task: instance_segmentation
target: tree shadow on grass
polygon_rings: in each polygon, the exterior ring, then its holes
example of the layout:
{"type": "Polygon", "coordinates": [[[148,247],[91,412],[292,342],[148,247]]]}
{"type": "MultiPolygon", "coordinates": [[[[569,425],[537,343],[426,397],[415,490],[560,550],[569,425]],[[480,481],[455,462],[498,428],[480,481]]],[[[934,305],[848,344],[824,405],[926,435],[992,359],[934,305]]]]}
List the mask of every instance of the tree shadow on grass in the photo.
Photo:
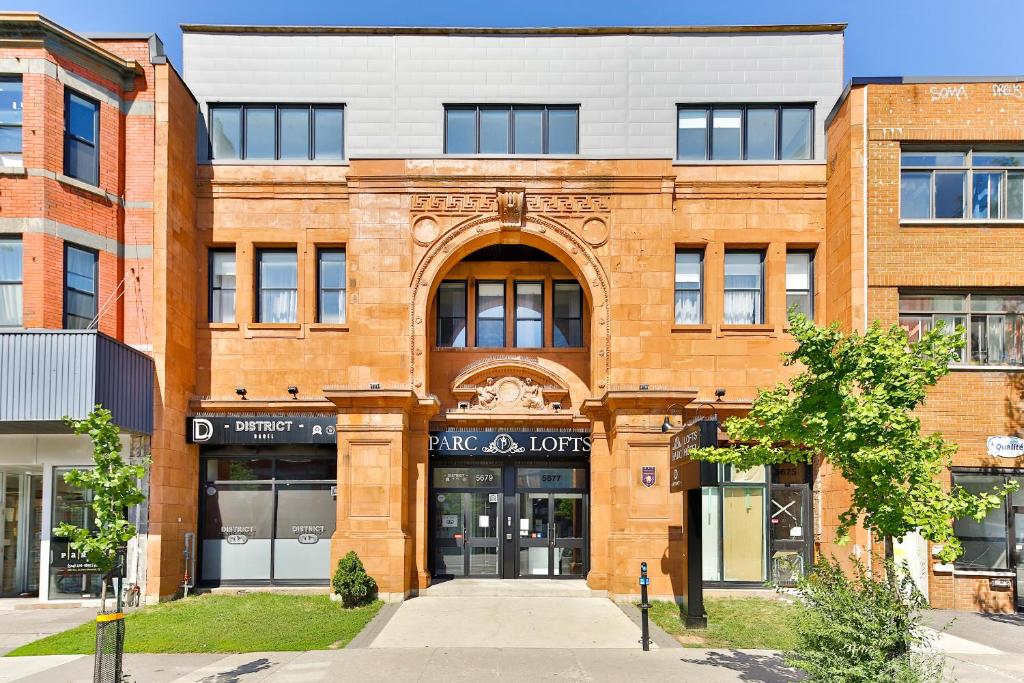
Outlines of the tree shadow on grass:
{"type": "Polygon", "coordinates": [[[712,650],[708,651],[704,664],[729,669],[739,673],[739,680],[746,681],[756,681],[760,683],[785,683],[802,680],[802,676],[796,671],[786,666],[780,654],[764,654],[731,650],[712,650]]]}
{"type": "Polygon", "coordinates": [[[242,664],[229,671],[214,674],[201,678],[199,683],[237,683],[242,680],[242,677],[264,671],[270,668],[271,664],[270,660],[266,658],[260,658],[242,664]]]}

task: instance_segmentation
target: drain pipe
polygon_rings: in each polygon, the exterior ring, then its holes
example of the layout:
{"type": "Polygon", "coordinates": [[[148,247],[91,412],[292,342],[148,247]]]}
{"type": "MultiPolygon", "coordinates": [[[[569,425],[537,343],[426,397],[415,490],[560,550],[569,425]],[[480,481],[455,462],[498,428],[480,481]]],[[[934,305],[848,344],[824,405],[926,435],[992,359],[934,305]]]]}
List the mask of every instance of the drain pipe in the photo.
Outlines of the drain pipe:
{"type": "Polygon", "coordinates": [[[194,585],[195,561],[195,534],[187,531],[184,535],[183,547],[184,567],[184,574],[182,586],[183,590],[183,597],[187,598],[190,590],[194,585]]]}

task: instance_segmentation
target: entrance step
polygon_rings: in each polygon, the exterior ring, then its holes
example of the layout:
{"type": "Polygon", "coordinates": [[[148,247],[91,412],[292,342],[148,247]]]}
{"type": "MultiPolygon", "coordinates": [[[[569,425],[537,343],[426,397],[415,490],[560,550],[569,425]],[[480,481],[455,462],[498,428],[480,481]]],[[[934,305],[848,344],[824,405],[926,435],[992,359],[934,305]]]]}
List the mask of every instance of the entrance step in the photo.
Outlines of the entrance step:
{"type": "Polygon", "coordinates": [[[495,579],[454,579],[441,581],[419,591],[419,596],[442,597],[537,597],[582,598],[607,597],[607,591],[591,590],[584,580],[530,579],[509,580],[495,579]]]}

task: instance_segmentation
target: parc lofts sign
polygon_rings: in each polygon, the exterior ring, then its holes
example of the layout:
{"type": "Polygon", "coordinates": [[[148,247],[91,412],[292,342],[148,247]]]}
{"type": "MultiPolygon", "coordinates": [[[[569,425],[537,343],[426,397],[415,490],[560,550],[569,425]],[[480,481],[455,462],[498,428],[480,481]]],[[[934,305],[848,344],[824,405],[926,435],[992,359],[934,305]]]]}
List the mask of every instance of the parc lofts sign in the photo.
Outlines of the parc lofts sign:
{"type": "Polygon", "coordinates": [[[540,459],[581,459],[589,457],[591,446],[591,438],[589,434],[571,431],[447,431],[431,432],[429,439],[429,452],[432,457],[462,457],[540,459]]]}
{"type": "Polygon", "coordinates": [[[718,419],[704,419],[695,421],[673,435],[670,441],[670,493],[677,493],[700,487],[718,485],[716,464],[691,459],[690,452],[695,449],[717,445],[718,419]]]}
{"type": "Polygon", "coordinates": [[[228,414],[216,416],[187,416],[186,433],[188,443],[216,445],[288,444],[336,444],[336,430],[337,416],[290,414],[232,415],[228,414]]]}

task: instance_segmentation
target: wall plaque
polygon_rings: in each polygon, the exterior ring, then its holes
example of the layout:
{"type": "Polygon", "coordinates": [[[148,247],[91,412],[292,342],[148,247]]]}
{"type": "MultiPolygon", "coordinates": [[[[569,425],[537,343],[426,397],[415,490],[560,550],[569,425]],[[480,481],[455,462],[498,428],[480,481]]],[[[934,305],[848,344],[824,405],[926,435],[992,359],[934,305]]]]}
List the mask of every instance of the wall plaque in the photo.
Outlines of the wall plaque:
{"type": "Polygon", "coordinates": [[[290,444],[336,444],[336,415],[322,416],[296,414],[274,415],[229,415],[186,417],[186,436],[189,443],[224,445],[279,443],[290,444]]]}

